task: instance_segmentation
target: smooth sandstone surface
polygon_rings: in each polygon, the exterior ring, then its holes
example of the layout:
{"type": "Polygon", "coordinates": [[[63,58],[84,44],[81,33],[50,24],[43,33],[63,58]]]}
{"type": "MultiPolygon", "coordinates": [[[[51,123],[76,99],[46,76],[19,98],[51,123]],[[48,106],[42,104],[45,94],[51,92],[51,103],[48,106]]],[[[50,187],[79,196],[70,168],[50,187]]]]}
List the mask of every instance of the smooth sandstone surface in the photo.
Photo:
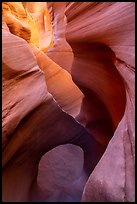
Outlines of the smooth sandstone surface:
{"type": "Polygon", "coordinates": [[[135,69],[134,48],[134,25],[135,4],[131,2],[121,2],[123,3],[116,2],[100,3],[96,3],[70,3],[66,12],[68,22],[66,34],[67,40],[74,50],[75,54],[75,57],[72,68],[72,75],[77,84],[81,85],[94,91],[98,94],[107,107],[111,116],[115,130],[113,137],[107,147],[106,151],[95,169],[89,178],[84,191],[82,201],[96,201],[94,202],[103,201],[101,202],[108,201],[134,201],[135,192],[134,189],[134,164],[135,148],[134,144],[135,140],[134,125],[134,74],[135,69]],[[111,65],[110,56],[106,56],[105,48],[110,47],[116,57],[111,65]],[[78,70],[82,71],[86,69],[88,74],[88,69],[92,70],[89,82],[88,81],[89,76],[82,79],[78,70]],[[88,51],[86,52],[87,46],[83,52],[83,48],[88,41],[88,51]],[[101,43],[105,44],[104,50],[103,49],[101,54],[101,43]],[[97,48],[96,43],[100,44],[99,49],[97,48]],[[109,71],[105,72],[108,66],[109,71]],[[107,80],[108,74],[111,75],[107,80]],[[96,72],[100,70],[98,74],[96,72]],[[89,64],[89,59],[91,63],[89,64]]]}
{"type": "Polygon", "coordinates": [[[3,30],[4,37],[3,40],[3,115],[3,158],[2,162],[3,168],[3,189],[3,201],[35,201],[32,195],[38,195],[32,191],[34,180],[37,176],[37,168],[42,155],[57,146],[61,144],[71,143],[80,146],[84,150],[86,165],[84,168],[89,166],[88,173],[95,165],[100,157],[100,155],[93,156],[93,149],[99,146],[96,141],[91,142],[91,139],[85,129],[70,116],[60,109],[60,108],[47,89],[44,75],[36,63],[35,57],[31,49],[24,40],[12,34],[7,30],[3,30]],[[16,58],[16,54],[18,52],[18,47],[22,47],[21,51],[24,51],[24,59],[22,54],[22,58],[16,58]],[[11,49],[14,48],[14,52],[8,55],[8,58],[5,58],[5,48],[11,49]],[[28,64],[28,67],[22,64],[28,60],[31,59],[28,64]],[[6,47],[7,44],[6,37],[8,37],[8,43],[9,47],[6,47]],[[90,163],[91,154],[93,157],[90,163]],[[20,70],[17,69],[19,65],[20,70]],[[28,58],[29,54],[31,58],[28,58]]]}
{"type": "Polygon", "coordinates": [[[38,65],[45,74],[45,78],[48,90],[53,96],[54,98],[58,103],[58,104],[62,109],[63,110],[74,117],[76,117],[78,114],[79,113],[82,101],[83,96],[84,97],[82,93],[74,83],[71,76],[67,71],[63,69],[40,50],[35,46],[32,44],[30,45],[36,57],[38,65]],[[67,89],[67,93],[66,91],[67,89]]]}
{"type": "Polygon", "coordinates": [[[67,5],[66,2],[47,2],[47,6],[49,10],[50,18],[52,19],[54,32],[54,46],[48,50],[46,54],[55,62],[64,69],[66,69],[70,74],[74,55],[71,47],[67,41],[66,40],[66,35],[67,19],[65,14],[66,6],[67,5]]]}
{"type": "Polygon", "coordinates": [[[4,2],[2,8],[2,157],[2,187],[3,201],[35,202],[39,201],[44,202],[48,201],[63,202],[71,201],[98,202],[135,202],[135,174],[134,170],[135,164],[135,114],[135,58],[134,43],[135,35],[135,3],[131,2],[33,2],[4,2]]]}

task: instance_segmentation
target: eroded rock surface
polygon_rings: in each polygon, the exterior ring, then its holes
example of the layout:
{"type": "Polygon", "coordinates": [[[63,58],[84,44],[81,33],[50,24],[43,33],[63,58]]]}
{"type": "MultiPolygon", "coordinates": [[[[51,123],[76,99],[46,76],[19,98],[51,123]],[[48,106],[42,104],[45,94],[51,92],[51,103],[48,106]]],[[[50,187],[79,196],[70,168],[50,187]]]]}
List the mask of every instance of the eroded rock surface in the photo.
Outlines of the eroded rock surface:
{"type": "Polygon", "coordinates": [[[135,6],[134,2],[27,2],[3,2],[2,35],[2,155],[2,187],[3,201],[7,202],[26,201],[48,201],[63,202],[67,201],[102,202],[130,202],[135,200],[134,173],[135,158],[134,105],[135,97],[134,76],[135,72],[134,55],[134,22],[135,6]]]}
{"type": "MultiPolygon", "coordinates": [[[[85,103],[82,108],[87,109],[86,105],[90,104],[89,94],[91,91],[95,92],[106,106],[111,116],[114,132],[113,136],[108,145],[105,153],[89,178],[84,191],[82,201],[112,201],[110,202],[119,201],[134,201],[135,197],[134,184],[134,158],[135,154],[134,149],[134,127],[134,63],[134,21],[135,7],[134,3],[124,3],[112,2],[92,3],[69,3],[66,12],[68,22],[66,34],[67,40],[74,50],[75,56],[72,68],[72,75],[78,86],[89,90],[86,98],[85,94],[85,103]],[[111,48],[115,56],[110,57],[111,52],[106,53],[108,48],[111,48]],[[87,72],[85,72],[85,78],[80,77],[86,68],[87,72]],[[91,74],[90,76],[88,70],[90,70],[91,74]],[[103,42],[104,48],[101,46],[103,42]],[[133,169],[129,172],[129,168],[133,169]]],[[[80,119],[84,120],[85,125],[88,125],[88,121],[91,121],[89,116],[83,119],[84,115],[84,111],[79,116],[80,119]]],[[[94,130],[92,124],[86,128],[94,130]]],[[[92,115],[94,111],[92,110],[92,115]]]]}

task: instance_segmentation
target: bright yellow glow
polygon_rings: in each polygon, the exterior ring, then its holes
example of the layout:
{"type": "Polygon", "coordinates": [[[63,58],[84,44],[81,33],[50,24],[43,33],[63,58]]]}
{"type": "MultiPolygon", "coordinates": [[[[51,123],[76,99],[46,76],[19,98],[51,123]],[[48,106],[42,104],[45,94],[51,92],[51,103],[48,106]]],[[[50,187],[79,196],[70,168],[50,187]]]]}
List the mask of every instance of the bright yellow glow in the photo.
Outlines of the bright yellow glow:
{"type": "Polygon", "coordinates": [[[22,2],[24,3],[18,2],[8,2],[4,3],[3,1],[2,6],[2,12],[3,18],[7,25],[11,33],[26,40],[28,43],[33,44],[42,51],[47,52],[48,48],[51,48],[53,45],[53,29],[49,13],[48,11],[46,2],[22,2]]]}
{"type": "Polygon", "coordinates": [[[53,29],[48,10],[46,8],[43,14],[39,14],[37,15],[42,17],[41,22],[43,21],[43,24],[38,21],[34,14],[29,13],[29,12],[26,7],[25,11],[26,10],[28,21],[31,31],[31,36],[30,43],[34,44],[35,46],[39,48],[43,51],[45,52],[50,48],[53,46],[53,29]]]}
{"type": "Polygon", "coordinates": [[[37,26],[35,21],[32,16],[28,13],[27,9],[25,9],[28,17],[28,22],[31,30],[31,34],[30,43],[34,44],[35,46],[39,47],[39,36],[40,38],[37,26]]]}

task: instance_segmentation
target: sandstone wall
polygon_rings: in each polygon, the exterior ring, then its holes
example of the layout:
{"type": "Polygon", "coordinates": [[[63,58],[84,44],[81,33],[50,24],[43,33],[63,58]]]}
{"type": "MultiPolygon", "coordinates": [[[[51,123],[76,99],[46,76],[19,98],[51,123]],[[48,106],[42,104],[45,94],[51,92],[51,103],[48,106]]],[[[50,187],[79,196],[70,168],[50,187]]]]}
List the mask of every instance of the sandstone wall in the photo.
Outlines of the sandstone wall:
{"type": "Polygon", "coordinates": [[[28,2],[4,2],[2,9],[2,155],[2,181],[3,201],[53,201],[57,202],[61,201],[108,202],[130,202],[135,200],[134,174],[135,156],[135,122],[134,118],[135,104],[135,53],[134,49],[135,27],[135,4],[131,2],[28,2]],[[68,177],[63,183],[64,177],[68,177]]]}

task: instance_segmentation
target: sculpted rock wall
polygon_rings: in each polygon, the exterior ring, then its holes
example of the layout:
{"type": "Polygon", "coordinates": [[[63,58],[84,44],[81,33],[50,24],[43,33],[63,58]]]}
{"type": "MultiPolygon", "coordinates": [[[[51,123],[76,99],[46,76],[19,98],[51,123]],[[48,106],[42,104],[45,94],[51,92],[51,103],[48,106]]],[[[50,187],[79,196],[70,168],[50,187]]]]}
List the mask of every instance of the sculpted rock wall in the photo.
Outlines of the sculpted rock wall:
{"type": "MultiPolygon", "coordinates": [[[[2,49],[3,65],[2,79],[3,81],[3,96],[2,107],[3,133],[2,137],[3,145],[3,157],[2,162],[3,170],[2,185],[3,201],[22,201],[51,200],[51,202],[54,198],[48,194],[48,191],[43,193],[38,179],[37,183],[38,168],[39,162],[42,156],[50,150],[62,144],[71,143],[80,146],[84,152],[84,163],[81,170],[81,174],[84,166],[84,180],[77,181],[76,190],[78,197],[74,199],[80,199],[83,189],[83,185],[87,179],[87,177],[95,166],[102,154],[102,149],[96,154],[94,156],[94,148],[98,149],[100,145],[93,139],[91,139],[85,129],[70,116],[63,111],[61,109],[48,91],[55,93],[62,97],[61,103],[63,99],[62,94],[67,96],[69,92],[69,97],[67,98],[65,103],[68,110],[72,115],[76,115],[80,106],[79,102],[77,103],[82,94],[74,84],[71,79],[69,73],[64,70],[61,72],[60,67],[47,57],[38,49],[33,45],[27,43],[26,39],[16,36],[15,33],[11,33],[3,17],[2,37],[3,43],[2,49]],[[50,78],[55,77],[59,72],[60,85],[65,86],[67,90],[71,89],[68,93],[62,89],[59,89],[57,78],[50,82],[50,78]],[[56,84],[57,89],[52,88],[52,83],[56,84]],[[34,53],[39,52],[36,60],[34,53]],[[48,81],[48,90],[47,88],[46,81],[48,81]],[[45,79],[44,72],[45,70],[46,79],[45,79]],[[80,187],[77,186],[80,182],[80,187]]],[[[51,191],[54,180],[51,176],[51,186],[49,186],[49,191],[51,191]]],[[[60,198],[58,194],[56,197],[56,201],[60,199],[63,201],[64,197],[60,198]]],[[[62,156],[66,150],[67,155],[67,148],[63,147],[62,156]]],[[[67,190],[69,192],[71,189],[72,182],[67,190]]],[[[71,167],[75,169],[73,162],[71,167]]],[[[60,169],[56,171],[61,174],[60,169]]],[[[71,179],[71,175],[68,171],[68,174],[71,179]]],[[[76,180],[80,180],[79,179],[76,175],[76,180]]],[[[47,154],[45,158],[49,158],[47,154]]],[[[69,162],[67,158],[65,162],[69,162]]],[[[16,22],[14,26],[16,29],[16,22]]],[[[57,153],[53,155],[56,157],[57,153]]],[[[74,146],[72,149],[76,149],[74,146]]],[[[59,191],[62,192],[63,189],[59,191]]]]}
{"type": "Polygon", "coordinates": [[[5,2],[3,6],[2,39],[2,123],[3,134],[2,136],[3,170],[2,185],[3,201],[48,201],[63,202],[67,201],[104,202],[122,202],[135,200],[134,175],[135,142],[134,123],[134,71],[134,18],[135,8],[134,3],[130,2],[27,2],[5,2]],[[64,181],[64,177],[69,178],[64,181]],[[66,167],[62,166],[66,163],[66,167]]]}
{"type": "MultiPolygon", "coordinates": [[[[35,57],[31,48],[24,39],[18,37],[10,33],[4,22],[3,24],[3,80],[3,98],[2,105],[3,113],[2,117],[3,123],[3,158],[2,162],[3,170],[2,186],[3,194],[3,201],[34,201],[33,195],[37,196],[38,192],[34,193],[37,183],[33,182],[37,179],[37,172],[39,161],[44,154],[55,147],[62,144],[71,143],[79,146],[84,150],[85,160],[84,167],[88,175],[92,168],[93,169],[98,160],[101,155],[96,155],[90,160],[93,150],[92,145],[98,149],[99,144],[95,141],[92,141],[85,129],[70,116],[63,111],[61,109],[48,91],[47,88],[44,74],[37,65],[35,57]],[[16,53],[18,53],[21,57],[17,57],[16,53]]],[[[42,197],[38,197],[40,201],[42,197]]],[[[44,63],[50,62],[48,61],[44,63]]]]}
{"type": "MultiPolygon", "coordinates": [[[[110,142],[104,155],[98,166],[101,165],[101,167],[95,169],[85,188],[83,196],[83,201],[125,201],[134,200],[134,134],[134,52],[134,20],[135,8],[134,3],[118,2],[93,2],[85,3],[75,2],[70,2],[66,4],[66,9],[64,15],[65,20],[65,14],[67,18],[66,37],[67,41],[71,47],[74,54],[74,59],[71,69],[68,70],[66,62],[63,67],[71,73],[73,80],[84,94],[84,97],[80,112],[76,119],[85,126],[89,133],[91,133],[101,144],[106,146],[113,135],[113,138],[110,142]],[[111,181],[107,181],[107,176],[110,173],[115,176],[111,181]],[[130,174],[125,163],[131,165],[132,171],[130,174]],[[114,184],[117,179],[119,180],[119,184],[114,184]],[[119,193],[119,189],[123,189],[121,193],[119,193]],[[118,144],[120,150],[117,151],[118,144]],[[117,166],[117,170],[115,170],[115,165],[117,166]],[[98,193],[97,189],[101,189],[98,193]],[[108,162],[110,158],[111,163],[108,162]],[[125,178],[122,177],[124,173],[125,178]]],[[[59,54],[57,60],[56,53],[56,47],[52,47],[52,55],[50,55],[55,62],[59,60],[59,54]]],[[[54,7],[58,8],[59,4],[54,2],[54,7]]],[[[64,33],[63,28],[61,33],[64,33]]]]}
{"type": "Polygon", "coordinates": [[[45,78],[47,85],[48,90],[54,97],[60,107],[66,112],[75,117],[77,116],[80,110],[83,94],[73,82],[70,74],[65,70],[53,61],[46,55],[34,45],[31,45],[31,47],[34,52],[37,59],[37,62],[42,71],[45,73],[45,78]],[[67,93],[66,91],[67,89],[67,93]]]}
{"type": "Polygon", "coordinates": [[[16,3],[10,2],[3,2],[2,7],[2,16],[4,20],[9,28],[10,32],[24,39],[28,42],[30,42],[31,35],[31,31],[28,22],[27,15],[23,7],[21,2],[14,2],[16,3]]]}
{"type": "MultiPolygon", "coordinates": [[[[86,88],[90,90],[85,97],[86,105],[84,103],[78,119],[79,119],[87,125],[91,121],[90,116],[83,118],[87,108],[85,106],[92,105],[92,111],[91,114],[96,115],[93,110],[93,106],[90,102],[89,95],[95,92],[106,106],[112,119],[114,134],[102,158],[89,178],[84,191],[82,201],[134,201],[135,197],[134,184],[134,162],[135,150],[134,115],[134,65],[134,37],[135,39],[134,31],[135,22],[134,24],[135,5],[131,2],[101,2],[77,3],[69,3],[66,10],[67,21],[68,21],[66,33],[66,37],[74,52],[74,60],[72,68],[72,76],[77,85],[83,89],[83,94],[86,88]],[[129,169],[133,169],[130,172],[129,169]]],[[[93,127],[91,124],[91,129],[88,125],[87,129],[93,131],[93,127]]],[[[98,128],[101,127],[97,125],[98,128]]]]}
{"type": "Polygon", "coordinates": [[[64,12],[65,12],[66,6],[66,2],[48,2],[47,5],[49,10],[51,21],[52,19],[54,30],[54,45],[52,48],[48,50],[46,54],[55,62],[70,73],[71,71],[72,64],[73,60],[73,54],[72,49],[68,43],[67,43],[65,35],[66,31],[67,21],[67,19],[64,12]]]}

